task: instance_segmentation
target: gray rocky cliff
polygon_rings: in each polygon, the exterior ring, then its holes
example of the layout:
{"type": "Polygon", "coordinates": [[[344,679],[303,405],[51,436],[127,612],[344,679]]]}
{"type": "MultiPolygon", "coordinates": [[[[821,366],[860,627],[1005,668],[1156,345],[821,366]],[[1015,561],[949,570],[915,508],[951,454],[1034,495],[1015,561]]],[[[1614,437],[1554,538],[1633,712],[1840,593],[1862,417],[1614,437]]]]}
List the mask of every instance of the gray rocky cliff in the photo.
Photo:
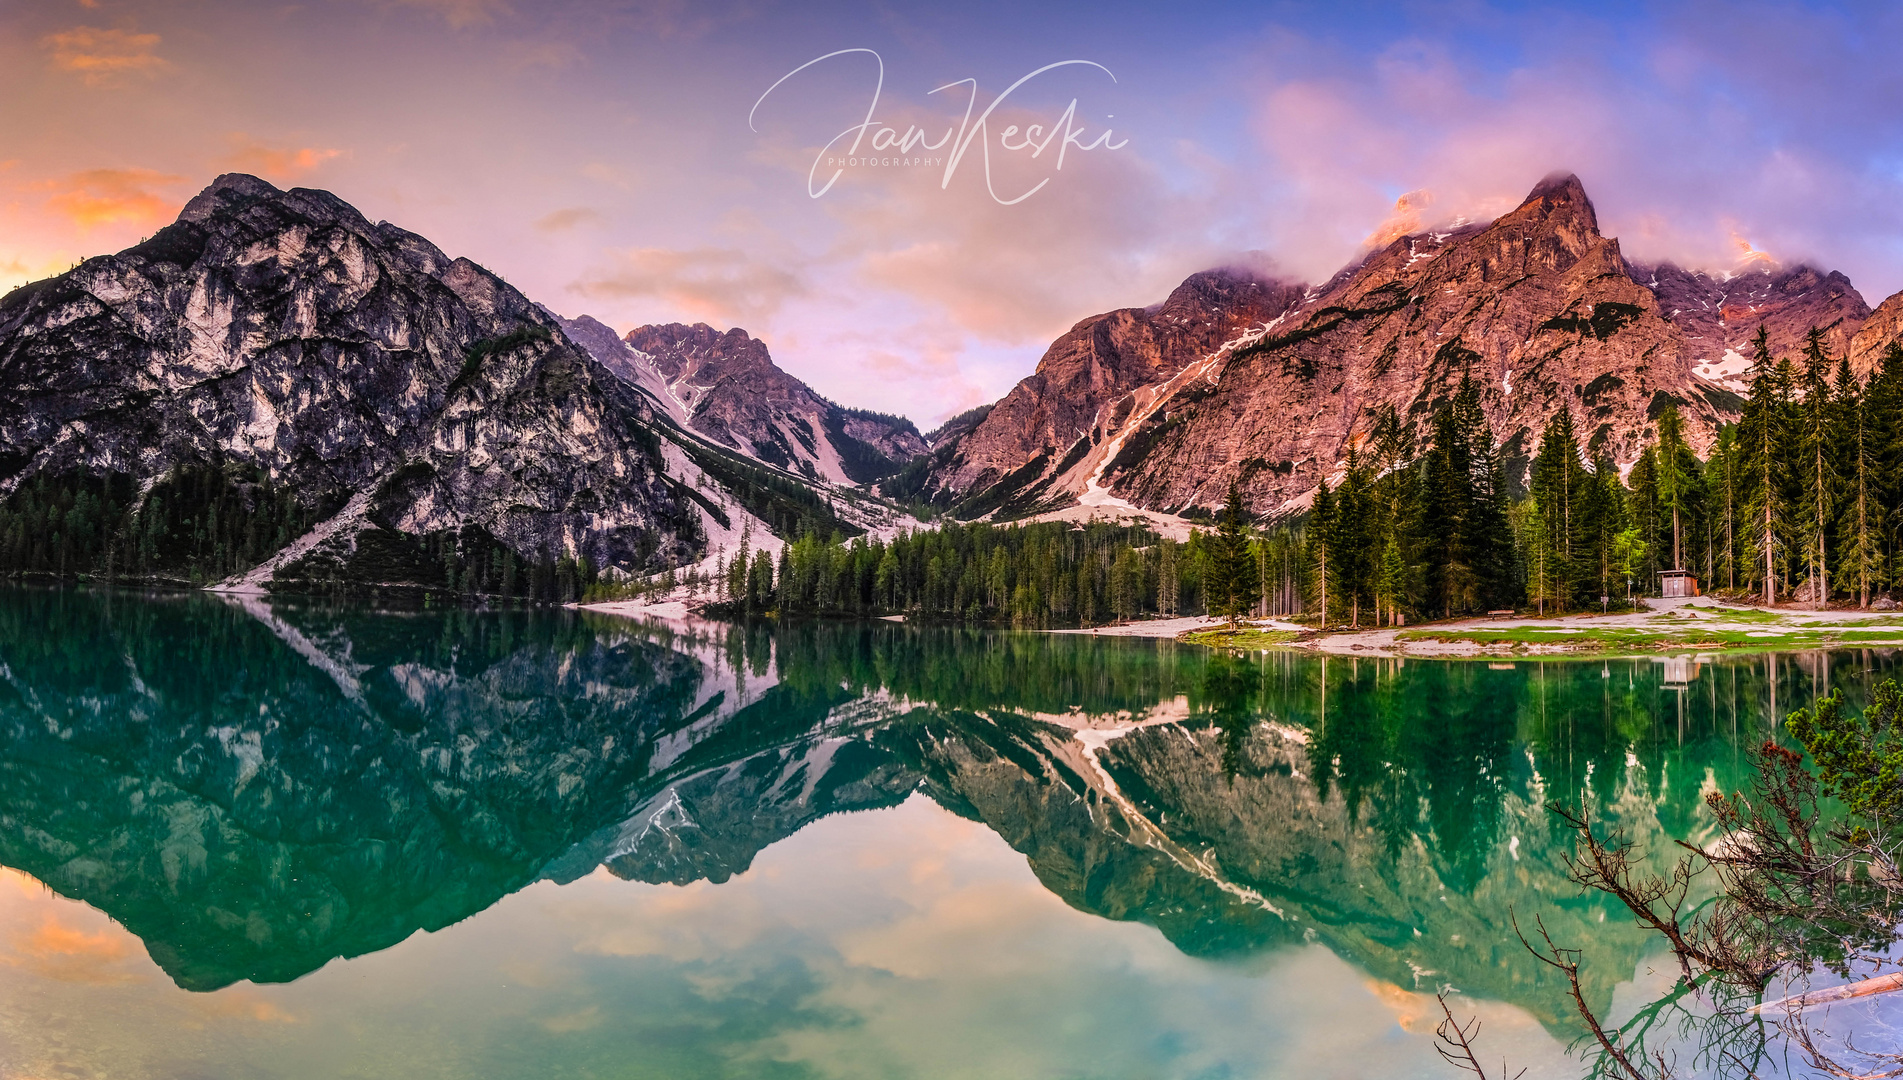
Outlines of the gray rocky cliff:
{"type": "Polygon", "coordinates": [[[654,569],[696,557],[704,543],[698,520],[667,480],[652,432],[653,406],[564,336],[560,325],[501,279],[466,259],[451,259],[426,240],[387,223],[374,224],[327,191],[278,189],[254,177],[227,174],[190,202],[177,221],[132,250],[88,260],[68,273],[17,289],[0,302],[0,496],[36,478],[118,474],[145,490],[180,466],[248,466],[271,488],[292,494],[308,523],[346,510],[325,536],[327,558],[347,566],[365,530],[411,537],[477,528],[524,560],[585,557],[601,568],[654,569]]]}
{"type": "MultiPolygon", "coordinates": [[[[928,448],[915,427],[903,418],[843,407],[825,398],[775,364],[765,343],[736,327],[724,332],[699,323],[642,326],[625,335],[632,380],[646,387],[658,380],[663,388],[664,406],[688,427],[719,444],[769,464],[812,479],[849,484],[866,484],[896,472],[928,448]]],[[[605,342],[590,347],[613,355],[605,342]]]]}

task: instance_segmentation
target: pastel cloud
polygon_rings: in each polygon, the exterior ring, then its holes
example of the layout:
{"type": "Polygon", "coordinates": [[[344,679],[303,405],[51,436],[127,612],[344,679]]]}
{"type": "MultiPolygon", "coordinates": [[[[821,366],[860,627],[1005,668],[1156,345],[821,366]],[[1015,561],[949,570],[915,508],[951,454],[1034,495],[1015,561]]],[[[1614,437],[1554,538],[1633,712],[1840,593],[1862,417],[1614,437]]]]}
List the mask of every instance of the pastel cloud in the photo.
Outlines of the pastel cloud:
{"type": "Polygon", "coordinates": [[[852,261],[857,285],[901,293],[941,312],[965,332],[989,339],[1039,347],[1080,319],[1112,307],[1155,303],[1186,275],[1212,264],[1222,256],[1206,225],[1212,191],[1173,190],[1157,164],[1131,149],[1070,156],[1062,171],[1021,161],[1016,168],[994,161],[997,191],[1007,199],[1048,177],[1049,183],[1018,205],[1000,205],[989,191],[976,145],[947,186],[936,171],[841,179],[860,181],[828,207],[843,230],[832,254],[852,261]]]}
{"type": "Polygon", "coordinates": [[[569,231],[585,226],[593,226],[606,224],[606,217],[598,211],[587,207],[568,207],[555,210],[537,219],[533,224],[537,230],[548,233],[557,233],[569,231]]]}
{"type": "Polygon", "coordinates": [[[1596,203],[1603,228],[1636,260],[1729,269],[1744,255],[1769,253],[1787,264],[1805,259],[1848,272],[1872,302],[1903,284],[1897,257],[1903,218],[1889,147],[1899,133],[1889,105],[1903,86],[1859,46],[1878,31],[1852,35],[1832,19],[1799,19],[1764,8],[1751,15],[1694,6],[1670,21],[1623,32],[1612,25],[1562,14],[1556,27],[1500,17],[1494,29],[1515,41],[1513,64],[1485,64],[1457,51],[1463,28],[1391,41],[1372,55],[1334,55],[1318,40],[1290,32],[1272,36],[1252,60],[1257,71],[1251,124],[1265,180],[1259,218],[1265,244],[1310,280],[1327,275],[1357,255],[1365,243],[1461,216],[1485,220],[1513,207],[1539,177],[1560,168],[1578,172],[1596,203]],[[1431,191],[1432,211],[1396,206],[1387,224],[1368,235],[1402,191],[1431,191]]]}
{"type": "Polygon", "coordinates": [[[46,205],[83,231],[110,224],[147,225],[168,221],[176,215],[182,200],[154,191],[181,183],[185,178],[145,169],[91,169],[38,185],[51,192],[46,199],[46,205]]]}
{"type": "Polygon", "coordinates": [[[755,324],[777,312],[788,299],[806,292],[802,278],[783,264],[760,261],[737,249],[708,247],[678,250],[646,246],[619,252],[610,263],[572,287],[582,296],[620,300],[656,300],[683,316],[722,325],[755,324]]]}
{"type": "Polygon", "coordinates": [[[426,10],[443,18],[452,29],[461,30],[491,24],[499,18],[513,14],[514,9],[504,0],[392,0],[394,4],[426,10]]]}
{"type": "Polygon", "coordinates": [[[304,177],[326,162],[341,157],[343,150],[309,147],[283,147],[267,145],[240,132],[231,136],[235,149],[224,161],[235,170],[252,173],[268,179],[296,180],[304,177]]]}
{"type": "Polygon", "coordinates": [[[156,74],[171,66],[154,51],[162,39],[157,33],[140,33],[125,29],[81,26],[46,35],[39,43],[57,70],[77,74],[89,87],[114,85],[127,76],[156,74]]]}

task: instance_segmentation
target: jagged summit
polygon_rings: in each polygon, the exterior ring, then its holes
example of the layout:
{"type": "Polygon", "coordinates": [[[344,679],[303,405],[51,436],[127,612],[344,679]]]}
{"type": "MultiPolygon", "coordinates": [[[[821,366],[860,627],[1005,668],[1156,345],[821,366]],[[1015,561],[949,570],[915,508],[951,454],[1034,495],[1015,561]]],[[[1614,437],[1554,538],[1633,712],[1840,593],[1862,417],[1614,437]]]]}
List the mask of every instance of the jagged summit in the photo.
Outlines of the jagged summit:
{"type": "Polygon", "coordinates": [[[624,337],[636,378],[644,387],[658,382],[664,406],[689,428],[721,444],[779,467],[816,479],[859,485],[895,474],[928,446],[908,420],[838,406],[774,363],[766,343],[735,326],[723,332],[704,323],[639,326],[624,337]]]}
{"type": "Polygon", "coordinates": [[[201,223],[242,200],[284,196],[284,192],[258,177],[241,173],[226,173],[216,178],[202,191],[187,203],[179,216],[179,220],[201,223]]]}
{"type": "Polygon", "coordinates": [[[1582,202],[1590,206],[1583,184],[1576,174],[1562,170],[1550,173],[1535,185],[1523,202],[1530,203],[1536,200],[1553,203],[1575,203],[1582,202]]]}
{"type": "MultiPolygon", "coordinates": [[[[9,294],[0,311],[0,498],[31,480],[60,490],[97,480],[128,485],[135,513],[182,469],[210,469],[227,489],[193,493],[227,507],[271,505],[278,520],[246,542],[246,553],[157,550],[151,572],[246,570],[257,554],[285,554],[258,570],[262,577],[367,575],[378,581],[433,579],[444,562],[418,546],[452,536],[532,562],[570,556],[629,571],[656,569],[695,555],[706,541],[695,512],[667,480],[659,452],[636,429],[653,415],[637,396],[569,342],[555,322],[495,275],[392,225],[375,225],[328,191],[278,189],[253,176],[222,175],[150,241],[9,294]]],[[[177,507],[186,496],[166,489],[164,504],[177,507]]]]}
{"type": "MultiPolygon", "coordinates": [[[[1037,368],[969,432],[936,446],[930,489],[963,514],[1020,514],[1088,499],[1177,513],[1214,508],[1234,482],[1257,513],[1296,512],[1319,482],[1338,474],[1351,447],[1366,447],[1375,424],[1388,416],[1418,438],[1463,379],[1474,379],[1512,475],[1523,469],[1548,418],[1567,409],[1591,452],[1631,462],[1667,404],[1679,407],[1696,442],[1706,441],[1741,405],[1744,342],[1762,323],[1777,348],[1789,349],[1815,324],[1863,370],[1886,343],[1857,333],[1872,313],[1845,276],[1805,266],[1728,275],[1628,266],[1616,239],[1602,235],[1592,201],[1576,174],[1558,171],[1539,181],[1519,206],[1491,222],[1398,234],[1318,287],[1279,283],[1252,305],[1203,291],[1211,275],[1195,275],[1159,310],[1168,325],[1203,324],[1222,333],[1130,363],[1116,329],[1132,317],[1121,311],[1083,321],[1051,347],[1037,368]]],[[[1903,325],[1903,315],[1886,313],[1885,326],[1903,325]]]]}

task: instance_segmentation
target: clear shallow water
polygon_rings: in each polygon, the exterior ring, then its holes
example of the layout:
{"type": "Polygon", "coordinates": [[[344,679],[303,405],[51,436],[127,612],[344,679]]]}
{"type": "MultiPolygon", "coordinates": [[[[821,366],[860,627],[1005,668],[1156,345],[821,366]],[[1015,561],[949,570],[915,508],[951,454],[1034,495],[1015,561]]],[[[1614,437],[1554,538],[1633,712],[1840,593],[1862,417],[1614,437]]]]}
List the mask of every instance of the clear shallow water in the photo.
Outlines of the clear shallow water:
{"type": "Polygon", "coordinates": [[[1587,946],[1591,990],[1603,1003],[1647,964],[1648,944],[1625,920],[1566,884],[1541,800],[1590,790],[1636,837],[1709,839],[1701,792],[1741,782],[1750,746],[1825,683],[1860,697],[1894,660],[1874,653],[1744,658],[1722,663],[1410,663],[1222,655],[1153,642],[835,623],[684,634],[575,613],[398,613],[214,599],[20,591],[0,597],[0,910],[0,1075],[176,1077],[482,1076],[1371,1077],[1452,1075],[1431,1052],[1435,986],[1451,983],[1486,1020],[1485,1048],[1539,1075],[1572,1075],[1561,992],[1504,932],[1507,912],[1542,913],[1560,941],[1587,946]]]}

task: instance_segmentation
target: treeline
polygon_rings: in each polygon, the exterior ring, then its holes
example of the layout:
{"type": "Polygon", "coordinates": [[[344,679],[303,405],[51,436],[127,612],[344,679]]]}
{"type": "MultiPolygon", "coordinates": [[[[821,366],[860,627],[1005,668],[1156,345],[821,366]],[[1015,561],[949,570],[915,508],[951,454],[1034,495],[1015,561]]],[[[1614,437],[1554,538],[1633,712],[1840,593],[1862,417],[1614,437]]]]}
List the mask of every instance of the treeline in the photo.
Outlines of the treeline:
{"type": "Polygon", "coordinates": [[[180,466],[154,485],[141,501],[135,482],[128,475],[37,474],[0,505],[0,575],[89,576],[202,583],[214,581],[249,568],[308,530],[315,516],[288,493],[270,484],[261,472],[245,465],[180,466]]]}
{"type": "MultiPolygon", "coordinates": [[[[1660,570],[1681,569],[1700,577],[1704,591],[1816,602],[1820,595],[1867,605],[1903,577],[1903,346],[1893,346],[1866,385],[1813,329],[1799,358],[1774,358],[1762,329],[1753,343],[1752,389],[1739,423],[1722,428],[1708,457],[1701,459],[1688,442],[1682,414],[1668,401],[1656,417],[1656,438],[1625,471],[1604,452],[1588,454],[1564,410],[1548,422],[1521,485],[1510,477],[1472,379],[1464,380],[1430,424],[1423,447],[1390,409],[1350,452],[1337,482],[1321,484],[1301,521],[1265,530],[1248,521],[1234,492],[1214,528],[1178,544],[1144,529],[1098,524],[946,525],[884,541],[806,533],[775,558],[746,549],[720,559],[718,573],[688,582],[697,592],[738,613],[861,615],[904,613],[1035,627],[1082,626],[1147,616],[1244,613],[1384,625],[1526,606],[1550,614],[1658,592],[1660,570]]],[[[633,587],[673,589],[680,582],[671,575],[633,587]]]]}
{"type": "MultiPolygon", "coordinates": [[[[341,508],[337,499],[308,507],[253,465],[219,461],[178,466],[163,476],[140,499],[137,482],[126,474],[41,473],[26,481],[0,505],[0,577],[43,577],[201,586],[223,580],[253,568],[341,508]]],[[[377,527],[363,531],[346,558],[319,550],[281,569],[273,588],[342,596],[400,586],[422,598],[548,602],[578,601],[598,580],[598,571],[585,557],[524,558],[478,526],[415,536],[377,527]]]]}
{"type": "Polygon", "coordinates": [[[810,532],[783,546],[778,557],[754,547],[746,535],[735,552],[719,556],[711,574],[666,575],[630,586],[600,585],[590,596],[602,598],[644,591],[669,592],[681,585],[735,614],[875,615],[912,613],[935,618],[1006,622],[1026,628],[1089,626],[1156,613],[1201,612],[1209,538],[1195,535],[1187,544],[1161,538],[1149,530],[1121,525],[1050,522],[1024,525],[957,524],[905,533],[888,541],[860,536],[845,540],[810,532]]]}

